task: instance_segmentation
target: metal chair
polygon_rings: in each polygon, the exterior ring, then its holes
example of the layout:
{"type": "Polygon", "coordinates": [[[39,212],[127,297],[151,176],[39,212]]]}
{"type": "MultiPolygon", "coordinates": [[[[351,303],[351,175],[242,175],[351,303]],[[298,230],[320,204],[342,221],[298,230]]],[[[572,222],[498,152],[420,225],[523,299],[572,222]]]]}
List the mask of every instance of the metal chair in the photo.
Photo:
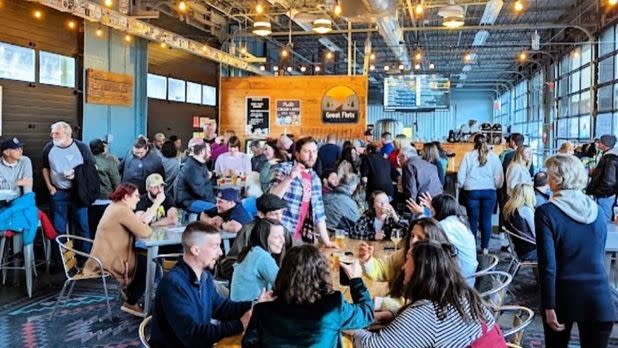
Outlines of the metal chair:
{"type": "Polygon", "coordinates": [[[510,343],[507,342],[506,346],[509,348],[522,348],[521,346],[516,344],[510,343]]]}
{"type": "Polygon", "coordinates": [[[506,305],[499,308],[498,313],[497,320],[504,319],[505,314],[509,313],[512,317],[510,328],[505,329],[505,325],[500,325],[503,331],[503,335],[507,340],[509,342],[515,344],[521,344],[522,338],[523,340],[524,330],[532,323],[534,316],[534,311],[526,307],[514,305],[506,305]]]}
{"type": "Polygon", "coordinates": [[[156,263],[160,273],[162,275],[172,269],[176,264],[184,255],[181,253],[171,253],[169,254],[161,254],[156,256],[152,261],[156,263]]]}
{"type": "Polygon", "coordinates": [[[538,262],[534,261],[520,260],[520,259],[515,250],[515,245],[513,242],[514,239],[520,240],[531,244],[536,246],[536,242],[519,234],[509,230],[503,227],[503,231],[504,231],[509,241],[510,246],[509,249],[509,253],[511,257],[511,261],[508,266],[507,271],[515,277],[518,273],[521,267],[538,268],[538,262]]]}
{"type": "Polygon", "coordinates": [[[147,348],[151,347],[149,345],[150,334],[148,331],[152,316],[148,316],[140,323],[139,328],[139,337],[143,347],[147,348]]]}
{"type": "Polygon", "coordinates": [[[107,308],[108,315],[111,319],[112,313],[109,298],[106,278],[111,275],[109,272],[105,271],[102,263],[98,258],[77,250],[74,247],[74,239],[83,242],[93,243],[92,239],[66,234],[68,235],[60,235],[55,239],[59,247],[65,272],[67,279],[64,284],[52,311],[50,319],[54,317],[57,308],[61,301],[65,302],[69,300],[76,282],[80,280],[93,279],[101,279],[103,285],[107,308]],[[98,267],[98,272],[91,275],[84,275],[78,264],[77,256],[83,257],[87,259],[91,259],[95,261],[98,267]],[[67,295],[63,296],[68,285],[70,285],[67,295]]]}
{"type": "Polygon", "coordinates": [[[475,278],[475,287],[480,294],[480,296],[490,307],[496,315],[502,305],[509,285],[511,284],[513,278],[511,274],[501,271],[488,271],[483,273],[476,273],[467,278],[475,278]]]}
{"type": "Polygon", "coordinates": [[[45,236],[40,227],[40,222],[36,233],[40,233],[45,257],[44,261],[38,262],[35,260],[34,247],[34,242],[28,245],[23,244],[21,232],[15,232],[10,235],[4,232],[0,233],[1,237],[0,244],[0,268],[2,271],[2,285],[6,283],[7,272],[9,269],[18,270],[25,270],[27,294],[30,299],[32,296],[33,275],[38,276],[36,269],[37,265],[45,264],[48,272],[51,258],[51,243],[45,236]],[[21,248],[24,258],[24,266],[18,265],[17,259],[9,260],[9,244],[6,243],[7,239],[13,240],[12,256],[16,256],[18,249],[21,248]]]}
{"type": "Polygon", "coordinates": [[[483,254],[479,256],[478,263],[478,270],[475,274],[479,273],[483,273],[491,271],[495,269],[499,262],[499,258],[497,255],[491,254],[483,254]]]}

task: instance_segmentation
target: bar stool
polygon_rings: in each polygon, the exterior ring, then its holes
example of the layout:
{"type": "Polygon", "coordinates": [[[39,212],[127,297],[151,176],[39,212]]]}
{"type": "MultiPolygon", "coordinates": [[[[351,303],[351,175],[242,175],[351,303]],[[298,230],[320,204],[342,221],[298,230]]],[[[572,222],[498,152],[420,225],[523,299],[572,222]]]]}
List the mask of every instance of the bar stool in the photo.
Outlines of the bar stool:
{"type": "Polygon", "coordinates": [[[49,271],[51,255],[51,244],[42,231],[41,226],[39,221],[39,226],[36,233],[40,233],[45,256],[44,260],[37,263],[34,252],[34,241],[28,245],[24,245],[22,241],[22,234],[19,232],[6,231],[0,232],[0,269],[2,272],[2,284],[4,285],[6,282],[7,271],[11,269],[16,270],[25,270],[27,294],[30,299],[32,296],[32,283],[33,275],[38,276],[36,269],[37,265],[46,264],[46,270],[49,271]],[[20,248],[24,258],[24,265],[19,265],[19,261],[16,257],[20,248]],[[13,243],[11,249],[6,239],[11,239],[13,243]],[[9,248],[11,252],[9,255],[9,248]]]}

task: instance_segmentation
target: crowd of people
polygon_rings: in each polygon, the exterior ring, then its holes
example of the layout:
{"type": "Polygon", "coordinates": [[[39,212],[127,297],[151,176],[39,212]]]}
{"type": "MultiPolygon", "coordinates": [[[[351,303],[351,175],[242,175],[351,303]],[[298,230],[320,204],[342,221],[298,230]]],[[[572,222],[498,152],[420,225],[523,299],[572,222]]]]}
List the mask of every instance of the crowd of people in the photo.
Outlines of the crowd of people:
{"type": "MultiPolygon", "coordinates": [[[[494,211],[499,210],[500,226],[521,237],[514,241],[513,249],[521,260],[538,262],[538,281],[546,344],[551,347],[567,347],[573,322],[578,324],[581,347],[606,347],[615,317],[603,261],[608,222],[612,222],[618,184],[618,153],[615,135],[602,135],[596,144],[595,165],[586,167],[570,143],[535,170],[532,153],[522,134],[510,134],[505,152],[496,155],[482,134],[474,136],[474,150],[464,155],[456,175],[458,194],[445,192],[447,154],[438,143],[415,144],[404,135],[382,134],[377,140],[369,130],[363,139],[344,141],[329,134],[322,145],[312,137],[293,138],[289,135],[250,144],[251,155],[242,151],[240,140],[232,130],[219,136],[213,123],[206,126],[203,138],[191,138],[185,152],[180,138],[157,133],[151,141],[141,135],[121,160],[110,154],[104,140],[94,139],[87,145],[73,138],[71,126],[61,121],[50,126],[52,141],[44,147],[42,176],[50,195],[53,226],[59,233],[67,233],[70,216],[72,233],[94,241],[75,247],[98,258],[123,287],[123,311],[139,316],[146,316],[139,304],[145,290],[147,258],[133,247],[136,238],[147,238],[156,227],[180,224],[194,216],[182,234],[182,259],[158,283],[153,312],[151,343],[152,347],[211,346],[223,338],[243,333],[242,346],[302,346],[339,347],[344,330],[357,347],[462,347],[494,341],[493,348],[505,345],[492,311],[475,290],[473,276],[478,268],[478,255],[489,253],[494,211]],[[332,283],[329,262],[323,251],[338,248],[328,231],[343,230],[350,238],[362,240],[351,265],[340,264],[350,280],[351,304],[332,283]],[[402,232],[400,247],[390,255],[376,255],[371,241],[387,240],[402,232]],[[388,296],[372,298],[361,277],[388,284],[388,296]],[[229,251],[223,255],[220,232],[237,234],[229,251]],[[229,280],[229,294],[221,294],[212,279],[229,280]],[[239,185],[220,180],[230,177],[247,179],[239,185]],[[368,325],[380,323],[380,331],[367,331],[368,325]]],[[[0,187],[15,192],[6,205],[33,191],[32,163],[24,154],[18,138],[1,141],[0,187]]],[[[96,272],[98,266],[90,258],[83,266],[83,273],[96,272]]]]}

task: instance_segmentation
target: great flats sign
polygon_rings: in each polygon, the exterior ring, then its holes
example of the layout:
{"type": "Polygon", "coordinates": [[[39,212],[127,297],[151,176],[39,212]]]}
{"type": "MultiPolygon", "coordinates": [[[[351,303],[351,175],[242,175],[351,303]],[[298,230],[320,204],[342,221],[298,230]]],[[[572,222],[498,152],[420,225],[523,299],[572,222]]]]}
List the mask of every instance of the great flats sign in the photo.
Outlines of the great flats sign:
{"type": "Polygon", "coordinates": [[[322,123],[344,123],[357,124],[359,121],[359,110],[360,104],[358,96],[351,87],[343,86],[336,86],[329,89],[324,95],[321,102],[322,118],[322,123]]]}

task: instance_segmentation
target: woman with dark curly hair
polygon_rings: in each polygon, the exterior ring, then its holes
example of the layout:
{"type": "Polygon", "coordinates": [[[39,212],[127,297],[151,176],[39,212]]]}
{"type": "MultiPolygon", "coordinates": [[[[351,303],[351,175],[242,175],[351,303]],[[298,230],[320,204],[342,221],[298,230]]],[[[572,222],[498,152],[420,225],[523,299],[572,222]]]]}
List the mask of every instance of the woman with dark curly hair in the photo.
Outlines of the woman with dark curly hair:
{"type": "Polygon", "coordinates": [[[312,347],[341,347],[340,335],[342,330],[358,329],[368,326],[373,320],[373,302],[361,278],[362,270],[358,260],[349,266],[341,264],[350,279],[350,289],[354,304],[348,303],[341,292],[332,290],[329,262],[316,246],[307,244],[291,248],[284,258],[273,289],[276,299],[272,302],[256,304],[253,308],[252,316],[242,341],[242,347],[285,346],[312,347]]]}

